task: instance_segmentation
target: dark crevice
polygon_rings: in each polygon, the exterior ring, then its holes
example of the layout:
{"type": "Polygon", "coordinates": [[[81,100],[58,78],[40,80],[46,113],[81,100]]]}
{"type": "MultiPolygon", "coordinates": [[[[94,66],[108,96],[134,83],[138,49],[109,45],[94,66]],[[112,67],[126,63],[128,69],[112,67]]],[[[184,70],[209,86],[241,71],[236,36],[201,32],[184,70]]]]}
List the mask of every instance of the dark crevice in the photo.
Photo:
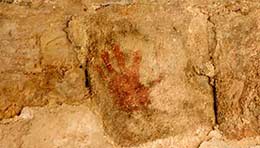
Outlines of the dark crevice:
{"type": "Polygon", "coordinates": [[[84,68],[85,78],[85,87],[89,90],[89,94],[93,94],[92,93],[93,88],[92,90],[91,80],[88,69],[87,67],[84,68]]]}
{"type": "MultiPolygon", "coordinates": [[[[208,50],[209,50],[210,60],[214,67],[216,67],[214,59],[214,55],[217,45],[217,38],[216,25],[212,19],[210,15],[208,18],[208,25],[210,31],[208,31],[209,35],[208,41],[209,45],[208,50]]],[[[210,84],[212,88],[213,99],[213,103],[214,115],[215,124],[218,124],[218,103],[217,95],[216,80],[215,76],[210,78],[210,84]]]]}
{"type": "Polygon", "coordinates": [[[85,87],[89,88],[90,94],[92,92],[91,83],[89,73],[86,67],[84,71],[85,73],[85,87]]]}
{"type": "MultiPolygon", "coordinates": [[[[87,64],[85,65],[86,64],[83,64],[79,65],[79,68],[83,70],[84,70],[85,78],[85,87],[89,89],[89,93],[91,94],[92,93],[92,89],[91,84],[89,72],[87,68],[87,64]]],[[[72,17],[69,17],[71,18],[67,21],[66,26],[63,30],[66,34],[67,39],[71,45],[73,45],[75,47],[73,51],[77,54],[79,54],[76,51],[76,49],[82,48],[74,44],[73,40],[70,39],[72,38],[70,38],[68,30],[70,21],[72,20],[72,17]]],[[[77,56],[78,61],[80,61],[80,58],[79,60],[77,56]]],[[[84,11],[86,10],[87,12],[87,9],[84,9],[84,11]]]]}
{"type": "Polygon", "coordinates": [[[213,102],[214,100],[213,104],[214,110],[215,120],[215,124],[218,124],[218,105],[217,100],[218,102],[217,97],[217,90],[216,85],[216,81],[214,78],[212,87],[213,93],[213,102]]]}

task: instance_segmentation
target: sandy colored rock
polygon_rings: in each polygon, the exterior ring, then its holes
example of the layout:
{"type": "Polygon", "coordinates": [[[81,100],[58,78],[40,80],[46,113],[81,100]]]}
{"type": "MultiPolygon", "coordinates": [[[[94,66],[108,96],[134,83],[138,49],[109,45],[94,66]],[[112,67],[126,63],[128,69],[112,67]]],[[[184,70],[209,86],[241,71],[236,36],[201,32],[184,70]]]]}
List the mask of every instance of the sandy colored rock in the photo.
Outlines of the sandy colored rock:
{"type": "MultiPolygon", "coordinates": [[[[92,111],[85,105],[76,106],[64,105],[58,106],[54,105],[42,107],[26,107],[22,110],[22,114],[11,119],[5,119],[0,122],[0,148],[30,148],[32,147],[43,148],[49,147],[54,148],[60,147],[65,148],[79,147],[80,148],[96,148],[103,147],[108,148],[112,147],[117,148],[123,148],[117,145],[106,135],[102,126],[102,119],[100,115],[92,111]]],[[[191,131],[184,133],[186,134],[166,138],[158,139],[141,144],[137,146],[129,147],[130,148],[147,148],[151,147],[162,148],[166,147],[173,148],[186,147],[191,148],[196,147],[205,148],[221,148],[225,147],[230,148],[258,148],[260,143],[259,137],[251,138],[246,138],[239,140],[228,140],[223,136],[219,130],[208,131],[208,129],[198,128],[195,132],[191,131]]]]}
{"type": "Polygon", "coordinates": [[[203,142],[199,145],[199,148],[258,148],[260,145],[260,141],[259,136],[257,137],[246,138],[239,140],[228,140],[223,136],[219,130],[213,130],[215,131],[211,131],[208,135],[209,140],[207,140],[203,142]]]}
{"type": "Polygon", "coordinates": [[[206,65],[211,62],[208,52],[207,16],[195,11],[191,12],[181,8],[181,6],[176,6],[177,10],[167,6],[158,11],[154,6],[133,5],[126,8],[121,6],[112,6],[108,9],[100,10],[97,14],[86,17],[74,17],[69,23],[68,35],[71,41],[81,49],[84,48],[87,56],[79,61],[87,61],[87,69],[90,76],[92,90],[96,93],[94,101],[103,118],[105,130],[110,137],[119,145],[135,145],[159,138],[163,138],[180,134],[186,131],[202,127],[211,129],[214,124],[213,100],[212,89],[208,82],[209,78],[203,74],[199,74],[194,70],[197,66],[200,72],[209,71],[206,65]],[[141,19],[145,16],[147,20],[141,19]],[[183,22],[188,22],[184,26],[183,22]],[[158,80],[160,80],[156,83],[152,83],[158,80]],[[171,20],[166,18],[174,18],[171,20]],[[125,82],[125,79],[130,80],[125,82]],[[148,9],[152,11],[147,12],[148,9]]]}
{"type": "Polygon", "coordinates": [[[259,147],[259,63],[259,13],[260,4],[258,0],[163,0],[157,1],[141,0],[0,0],[0,147],[6,148],[55,147],[68,148],[81,147],[100,148],[113,147],[117,148],[126,147],[140,148],[161,147],[174,148],[185,147],[244,148],[259,147]]]}
{"type": "Polygon", "coordinates": [[[29,6],[4,5],[0,5],[0,24],[1,28],[0,35],[0,51],[1,55],[0,64],[0,76],[1,80],[0,85],[0,119],[4,118],[8,118],[20,113],[21,109],[25,106],[40,106],[48,104],[48,102],[54,102],[61,103],[65,102],[70,103],[81,102],[86,99],[88,95],[88,91],[85,85],[85,74],[83,69],[81,69],[76,55],[64,29],[66,26],[66,22],[69,18],[64,13],[54,9],[32,9],[28,11],[29,6]]]}
{"type": "Polygon", "coordinates": [[[105,138],[100,119],[92,112],[85,106],[78,106],[76,107],[64,105],[59,107],[58,106],[54,107],[55,106],[40,108],[26,108],[23,110],[21,115],[14,120],[5,120],[1,122],[0,130],[1,132],[0,144],[1,148],[14,148],[18,147],[25,148],[32,148],[36,147],[40,148],[49,147],[56,148],[60,147],[67,148],[76,147],[80,148],[93,147],[105,147],[107,148],[112,147],[105,138]]]}
{"type": "Polygon", "coordinates": [[[215,15],[211,18],[215,25],[216,39],[217,44],[214,53],[214,61],[217,71],[215,83],[216,83],[217,101],[217,119],[221,130],[230,138],[240,138],[248,136],[255,136],[260,134],[260,85],[259,81],[260,53],[259,35],[260,31],[259,13],[259,7],[255,8],[255,5],[247,5],[250,11],[244,15],[243,11],[243,4],[240,12],[233,12],[231,7],[227,9],[232,11],[223,16],[221,15],[215,15]]]}

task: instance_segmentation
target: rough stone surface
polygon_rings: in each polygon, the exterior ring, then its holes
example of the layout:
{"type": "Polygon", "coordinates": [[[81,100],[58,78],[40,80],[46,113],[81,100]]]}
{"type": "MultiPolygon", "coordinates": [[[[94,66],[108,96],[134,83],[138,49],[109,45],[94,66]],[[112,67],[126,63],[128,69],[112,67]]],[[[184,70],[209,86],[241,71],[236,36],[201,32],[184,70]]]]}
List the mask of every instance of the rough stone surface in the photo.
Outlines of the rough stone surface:
{"type": "Polygon", "coordinates": [[[241,138],[247,136],[254,136],[260,134],[260,73],[259,69],[260,65],[260,26],[259,5],[250,5],[247,3],[243,3],[240,5],[234,3],[234,8],[230,6],[226,8],[227,12],[220,11],[220,14],[212,16],[211,21],[215,24],[216,42],[217,42],[213,57],[217,73],[215,79],[217,103],[217,117],[220,128],[229,138],[241,138]]]}
{"type": "Polygon", "coordinates": [[[221,134],[218,130],[213,130],[215,131],[211,131],[208,136],[208,140],[206,140],[199,145],[199,148],[258,148],[260,145],[260,141],[259,136],[254,138],[246,138],[239,140],[228,140],[223,136],[221,134]]]}
{"type": "MultiPolygon", "coordinates": [[[[100,114],[93,112],[84,104],[79,106],[63,105],[60,106],[54,105],[42,107],[27,107],[23,109],[20,115],[10,119],[5,119],[0,122],[0,148],[44,148],[48,147],[55,148],[113,148],[122,148],[122,147],[114,143],[112,139],[108,137],[103,128],[100,114]]],[[[172,137],[158,139],[141,144],[137,146],[129,147],[130,148],[148,148],[152,147],[159,148],[177,148],[181,147],[194,148],[198,147],[201,148],[259,148],[260,144],[260,137],[250,138],[245,138],[241,140],[228,140],[223,136],[219,130],[214,130],[209,133],[207,129],[197,128],[195,132],[191,131],[184,134],[172,137]]]]}
{"type": "Polygon", "coordinates": [[[12,121],[5,120],[1,122],[0,131],[1,136],[0,139],[0,147],[3,148],[36,148],[34,147],[42,148],[46,147],[59,148],[59,147],[66,148],[79,147],[77,148],[96,147],[104,147],[108,148],[112,146],[104,136],[104,132],[100,121],[97,115],[92,112],[85,106],[78,106],[76,107],[64,105],[59,107],[55,106],[40,108],[25,108],[22,112],[20,116],[15,118],[15,121],[11,120],[12,121]]]}
{"type": "Polygon", "coordinates": [[[0,4],[0,25],[1,29],[0,34],[0,52],[1,56],[0,61],[0,77],[1,81],[0,86],[0,119],[11,117],[19,113],[24,106],[41,106],[51,102],[63,103],[66,102],[70,103],[81,102],[88,96],[88,91],[85,87],[84,81],[85,77],[84,70],[79,68],[79,66],[76,54],[73,49],[73,47],[67,38],[67,34],[64,30],[66,27],[66,20],[69,19],[67,15],[54,9],[27,9],[30,7],[24,6],[18,7],[20,6],[0,4]]]}
{"type": "Polygon", "coordinates": [[[85,49],[87,56],[82,56],[87,62],[86,66],[90,76],[92,90],[95,95],[94,101],[103,118],[105,130],[114,140],[117,143],[121,145],[134,145],[156,139],[184,133],[188,130],[204,127],[210,130],[214,124],[213,97],[212,93],[213,91],[209,83],[209,78],[201,73],[212,72],[206,65],[211,63],[208,48],[207,16],[196,11],[188,11],[180,6],[174,8],[170,6],[166,6],[160,10],[155,9],[158,6],[145,6],[136,4],[127,8],[120,6],[112,6],[86,18],[78,17],[73,18],[69,23],[68,35],[71,41],[80,49],[85,49]],[[150,8],[149,12],[145,11],[150,8]]]}
{"type": "Polygon", "coordinates": [[[144,0],[12,0],[0,0],[0,147],[7,148],[54,147],[88,147],[92,148],[107,147],[157,147],[185,147],[189,148],[222,147],[232,148],[239,147],[259,147],[260,121],[260,84],[259,80],[260,48],[259,44],[260,28],[260,4],[258,0],[144,0]]]}

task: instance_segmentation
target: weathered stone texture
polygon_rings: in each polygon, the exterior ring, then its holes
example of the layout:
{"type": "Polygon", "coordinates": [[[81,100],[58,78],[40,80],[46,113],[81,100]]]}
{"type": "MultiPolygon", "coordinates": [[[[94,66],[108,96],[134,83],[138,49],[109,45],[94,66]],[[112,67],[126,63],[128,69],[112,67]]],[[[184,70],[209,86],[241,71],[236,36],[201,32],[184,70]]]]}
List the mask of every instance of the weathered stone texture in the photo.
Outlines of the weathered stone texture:
{"type": "Polygon", "coordinates": [[[215,15],[212,19],[216,28],[216,37],[217,45],[214,54],[214,60],[217,73],[215,83],[216,83],[217,111],[217,119],[221,130],[230,138],[241,138],[247,136],[255,136],[260,134],[260,80],[259,82],[260,74],[259,68],[260,66],[260,22],[259,9],[253,7],[246,13],[243,12],[241,7],[241,12],[232,11],[225,15],[215,15]]]}
{"type": "MultiPolygon", "coordinates": [[[[105,130],[110,137],[119,145],[134,145],[156,139],[180,134],[199,127],[204,127],[210,130],[214,124],[213,100],[212,89],[208,82],[210,73],[214,73],[210,59],[208,49],[207,16],[197,11],[188,11],[180,5],[176,5],[174,9],[170,6],[166,6],[159,10],[155,5],[150,6],[139,4],[126,7],[120,6],[112,6],[106,9],[101,9],[95,14],[85,17],[75,17],[69,22],[68,33],[69,38],[78,48],[78,53],[85,52],[87,56],[81,56],[80,61],[88,61],[86,66],[90,76],[92,90],[95,95],[93,100],[97,109],[101,114],[105,130]],[[135,111],[128,108],[126,104],[123,105],[127,110],[122,109],[115,101],[119,98],[122,93],[128,93],[124,95],[135,98],[131,101],[144,98],[138,96],[139,89],[136,87],[136,93],[129,90],[132,86],[121,86],[121,93],[112,93],[118,88],[114,80],[119,78],[119,81],[124,81],[124,76],[130,81],[125,83],[129,85],[135,85],[132,81],[137,80],[129,78],[138,76],[138,80],[137,85],[144,85],[149,91],[148,95],[149,103],[147,107],[145,104],[143,109],[135,111]],[[134,61],[132,59],[133,55],[136,51],[140,52],[141,60],[140,67],[133,73],[123,73],[129,71],[124,69],[122,74],[122,68],[129,68],[134,61]],[[122,53],[114,52],[114,44],[119,45],[122,53]],[[161,77],[160,81],[151,87],[150,83],[161,77]],[[125,60],[121,60],[116,54],[122,54],[125,60]],[[115,76],[114,69],[121,77],[115,76]],[[104,61],[104,54],[108,54],[104,61]],[[122,63],[126,63],[126,67],[122,66],[122,63]]],[[[129,105],[133,105],[130,100],[129,105]]]]}
{"type": "Polygon", "coordinates": [[[15,7],[15,5],[0,5],[0,52],[1,56],[0,61],[0,80],[0,119],[7,118],[17,115],[24,106],[41,106],[50,102],[65,103],[82,102],[88,94],[88,91],[85,86],[85,77],[84,70],[79,68],[80,66],[76,54],[73,49],[73,47],[67,38],[67,34],[64,30],[66,27],[66,23],[69,18],[64,14],[55,10],[47,9],[42,10],[34,9],[28,10],[28,7],[15,7]]]}
{"type": "MultiPolygon", "coordinates": [[[[32,139],[42,142],[42,146],[79,147],[89,146],[99,138],[105,135],[118,147],[144,145],[172,138],[176,140],[165,140],[181,147],[181,142],[185,136],[197,137],[191,140],[192,147],[198,147],[200,142],[214,126],[219,128],[228,138],[240,138],[260,135],[260,84],[259,79],[260,55],[260,3],[256,0],[162,0],[158,1],[142,0],[34,0],[18,0],[14,1],[0,0],[0,120],[13,117],[20,114],[23,107],[31,106],[59,105],[66,103],[76,105],[83,104],[92,111],[77,113],[76,109],[70,110],[68,115],[73,121],[67,122],[65,110],[69,108],[59,110],[54,114],[48,112],[46,116],[41,112],[42,120],[36,117],[32,127],[27,127],[31,122],[16,123],[21,129],[7,138],[12,140],[19,139],[15,145],[9,145],[18,148],[22,143],[24,147],[33,147],[37,145],[32,139]],[[59,120],[65,121],[60,125],[70,129],[60,134],[58,128],[59,120]],[[93,131],[86,129],[92,127],[97,129],[98,136],[94,136],[93,131]],[[43,134],[43,138],[34,135],[38,130],[43,134]],[[59,136],[54,144],[49,137],[59,136]],[[87,123],[101,119],[102,126],[95,122],[87,123]],[[44,131],[54,128],[49,133],[44,131]],[[91,133],[86,135],[81,130],[91,133]],[[74,127],[69,127],[70,122],[74,127]],[[79,123],[75,122],[82,118],[79,123]],[[82,127],[85,123],[87,128],[82,127]],[[44,138],[48,139],[47,143],[44,138]]],[[[4,141],[3,135],[14,128],[0,123],[0,140],[4,141]]],[[[101,144],[111,147],[102,137],[101,144]]],[[[215,145],[228,145],[223,142],[215,145]]],[[[211,145],[206,143],[200,147],[211,145]]]]}

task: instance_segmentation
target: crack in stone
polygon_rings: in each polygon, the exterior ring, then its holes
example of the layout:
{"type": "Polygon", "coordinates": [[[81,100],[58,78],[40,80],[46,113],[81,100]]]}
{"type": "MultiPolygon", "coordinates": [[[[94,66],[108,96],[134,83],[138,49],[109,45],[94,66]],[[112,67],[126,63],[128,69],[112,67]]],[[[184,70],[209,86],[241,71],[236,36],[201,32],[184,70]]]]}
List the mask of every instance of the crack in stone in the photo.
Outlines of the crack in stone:
{"type": "Polygon", "coordinates": [[[92,94],[92,87],[90,78],[89,73],[87,68],[86,67],[84,71],[85,73],[85,88],[86,86],[89,90],[89,93],[92,94]]]}
{"type": "Polygon", "coordinates": [[[218,107],[217,100],[218,102],[217,97],[217,92],[216,85],[216,81],[217,80],[213,79],[213,83],[212,87],[213,91],[212,89],[213,93],[213,100],[214,102],[213,103],[214,107],[213,105],[214,109],[215,119],[215,124],[218,124],[218,107]]]}
{"type": "MultiPolygon", "coordinates": [[[[211,31],[207,32],[209,33],[208,36],[209,36],[208,41],[209,45],[208,47],[210,58],[210,60],[215,69],[216,65],[215,67],[214,57],[213,57],[215,50],[217,46],[216,31],[215,23],[211,20],[211,16],[208,16],[208,23],[212,26],[207,26],[210,27],[211,31]]],[[[217,100],[218,102],[217,93],[216,83],[215,74],[213,77],[209,77],[211,88],[212,86],[213,100],[214,115],[215,119],[215,124],[218,124],[218,107],[217,100]]]]}

